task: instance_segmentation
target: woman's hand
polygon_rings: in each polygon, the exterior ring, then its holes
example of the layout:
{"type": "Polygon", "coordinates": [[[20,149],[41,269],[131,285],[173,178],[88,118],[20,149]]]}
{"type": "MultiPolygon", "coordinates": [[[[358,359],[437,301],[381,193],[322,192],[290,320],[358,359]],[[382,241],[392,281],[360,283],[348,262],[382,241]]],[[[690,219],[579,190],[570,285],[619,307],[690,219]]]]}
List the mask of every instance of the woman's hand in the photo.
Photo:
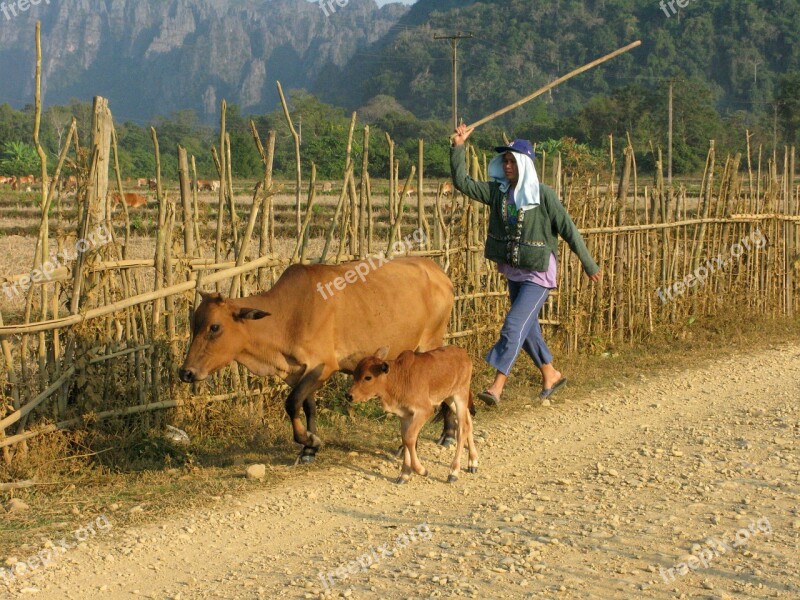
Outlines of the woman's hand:
{"type": "Polygon", "coordinates": [[[593,275],[589,276],[590,281],[594,283],[598,282],[601,278],[602,274],[602,270],[599,270],[598,272],[593,275]]]}
{"type": "Polygon", "coordinates": [[[476,128],[470,127],[462,123],[456,129],[452,141],[453,146],[463,145],[466,140],[476,128]]]}

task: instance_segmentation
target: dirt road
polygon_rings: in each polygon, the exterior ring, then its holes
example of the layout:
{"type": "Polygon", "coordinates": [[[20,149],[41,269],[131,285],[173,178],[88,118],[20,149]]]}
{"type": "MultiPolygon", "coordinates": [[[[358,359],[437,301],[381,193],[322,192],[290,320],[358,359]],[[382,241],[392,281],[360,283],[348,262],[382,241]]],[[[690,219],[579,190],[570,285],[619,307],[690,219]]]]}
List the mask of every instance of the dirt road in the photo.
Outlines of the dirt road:
{"type": "Polygon", "coordinates": [[[331,597],[407,599],[462,596],[477,598],[800,598],[800,343],[732,357],[655,377],[642,373],[638,380],[580,398],[566,389],[553,406],[527,405],[500,415],[481,410],[475,424],[481,434],[479,474],[463,474],[458,484],[445,484],[451,452],[433,446],[434,429],[426,428],[419,455],[431,474],[402,487],[393,483],[400,464],[386,455],[353,455],[351,467],[297,474],[284,483],[240,498],[220,497],[215,508],[128,531],[93,518],[94,532],[83,532],[86,541],[74,549],[52,549],[59,559],[12,582],[9,595],[44,598],[304,598],[331,597]]]}

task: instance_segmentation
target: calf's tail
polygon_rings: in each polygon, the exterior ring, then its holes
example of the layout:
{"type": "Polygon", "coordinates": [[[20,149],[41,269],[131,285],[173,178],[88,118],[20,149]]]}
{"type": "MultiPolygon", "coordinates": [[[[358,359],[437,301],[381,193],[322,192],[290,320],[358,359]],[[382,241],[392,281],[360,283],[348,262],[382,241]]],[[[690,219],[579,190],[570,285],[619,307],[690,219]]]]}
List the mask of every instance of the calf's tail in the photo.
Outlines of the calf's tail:
{"type": "MultiPolygon", "coordinates": [[[[444,411],[450,410],[444,402],[439,405],[439,407],[434,417],[433,422],[441,422],[444,418],[444,411]]],[[[469,411],[472,416],[476,416],[476,409],[474,401],[474,396],[471,388],[469,392],[468,407],[469,411]]]]}

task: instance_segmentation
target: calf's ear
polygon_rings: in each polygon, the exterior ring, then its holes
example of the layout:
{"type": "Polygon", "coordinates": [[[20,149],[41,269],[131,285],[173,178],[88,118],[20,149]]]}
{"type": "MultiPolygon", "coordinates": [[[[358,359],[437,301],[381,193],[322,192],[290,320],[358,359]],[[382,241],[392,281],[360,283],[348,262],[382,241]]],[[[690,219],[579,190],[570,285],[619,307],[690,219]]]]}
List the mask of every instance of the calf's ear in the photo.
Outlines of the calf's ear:
{"type": "Polygon", "coordinates": [[[234,319],[239,320],[258,320],[270,315],[270,313],[257,309],[251,308],[242,308],[237,311],[234,311],[234,319]]]}
{"type": "Polygon", "coordinates": [[[389,352],[389,348],[386,346],[382,346],[376,350],[375,355],[378,359],[383,360],[387,357],[389,352]]]}

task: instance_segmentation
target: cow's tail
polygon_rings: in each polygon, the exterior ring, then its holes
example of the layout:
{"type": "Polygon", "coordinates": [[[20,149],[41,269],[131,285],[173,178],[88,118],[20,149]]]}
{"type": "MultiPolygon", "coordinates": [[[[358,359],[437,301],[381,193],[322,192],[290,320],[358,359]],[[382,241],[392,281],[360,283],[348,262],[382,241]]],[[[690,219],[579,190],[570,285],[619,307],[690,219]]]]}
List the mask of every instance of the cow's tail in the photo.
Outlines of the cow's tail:
{"type": "Polygon", "coordinates": [[[475,416],[476,412],[476,410],[474,400],[474,396],[472,391],[471,388],[469,392],[468,407],[469,411],[472,416],[475,416]]]}

